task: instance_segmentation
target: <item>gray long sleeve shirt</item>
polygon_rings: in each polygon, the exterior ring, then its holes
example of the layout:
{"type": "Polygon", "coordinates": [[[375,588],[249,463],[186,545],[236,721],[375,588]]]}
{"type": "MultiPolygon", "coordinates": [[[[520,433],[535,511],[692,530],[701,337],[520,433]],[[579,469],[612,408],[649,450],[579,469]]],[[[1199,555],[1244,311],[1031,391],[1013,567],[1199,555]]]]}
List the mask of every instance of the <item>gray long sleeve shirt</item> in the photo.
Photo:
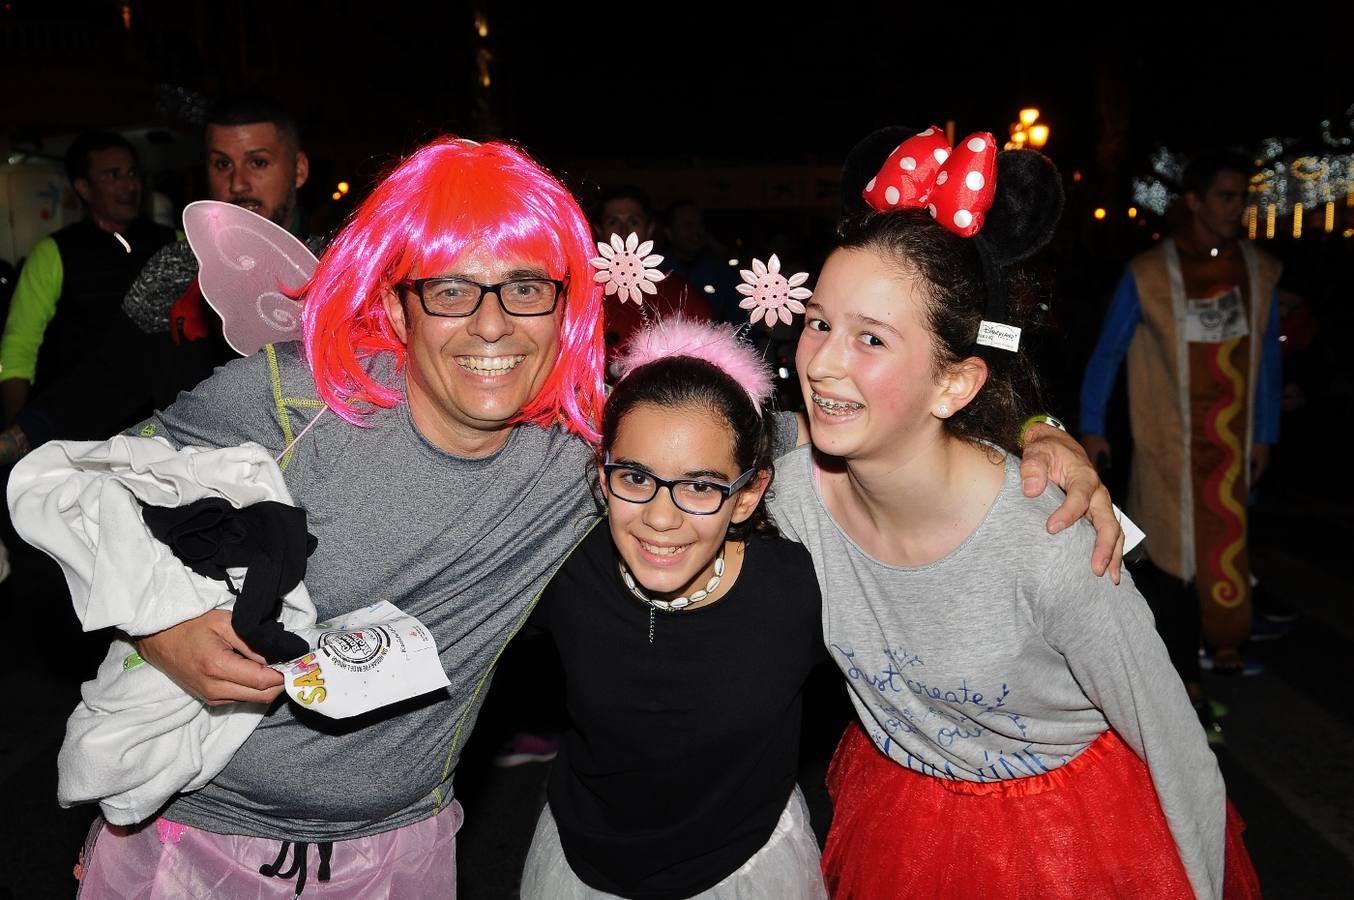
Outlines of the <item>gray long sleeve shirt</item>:
{"type": "Polygon", "coordinates": [[[783,533],[810,548],[823,597],[824,634],[830,655],[845,674],[857,714],[876,745],[899,764],[929,776],[978,782],[1027,777],[1063,766],[1111,726],[1145,762],[1196,895],[1202,898],[1222,895],[1225,797],[1217,762],[1154,627],[1149,609],[1128,578],[1118,587],[1088,570],[1095,531],[1084,521],[1054,536],[1043,525],[1061,499],[1053,488],[1032,501],[1022,496],[1017,459],[1007,459],[1005,482],[984,520],[967,540],[946,557],[921,567],[894,567],[871,558],[835,524],[816,487],[809,446],[778,459],[771,510],[783,533]]]}
{"type": "MultiPolygon", "coordinates": [[[[421,619],[436,639],[450,688],[351,720],[328,720],[285,701],[275,705],[220,775],[205,788],[177,799],[164,812],[171,820],[216,832],[305,841],[336,840],[379,833],[432,816],[451,799],[455,765],[488,687],[494,661],[559,563],[586,532],[596,513],[583,478],[592,456],[586,443],[556,427],[516,426],[505,446],[489,458],[451,457],[428,442],[414,427],[405,404],[369,415],[364,429],[329,412],[299,440],[283,475],[297,504],[307,510],[309,530],[319,539],[304,578],[322,620],[383,599],[421,619]]],[[[277,360],[288,427],[285,433],[274,396],[266,351],[232,363],[132,433],[163,436],[177,445],[231,446],[251,439],[278,452],[319,410],[312,380],[296,345],[280,345],[277,360]]],[[[395,383],[388,358],[378,362],[386,382],[395,383]]]]}

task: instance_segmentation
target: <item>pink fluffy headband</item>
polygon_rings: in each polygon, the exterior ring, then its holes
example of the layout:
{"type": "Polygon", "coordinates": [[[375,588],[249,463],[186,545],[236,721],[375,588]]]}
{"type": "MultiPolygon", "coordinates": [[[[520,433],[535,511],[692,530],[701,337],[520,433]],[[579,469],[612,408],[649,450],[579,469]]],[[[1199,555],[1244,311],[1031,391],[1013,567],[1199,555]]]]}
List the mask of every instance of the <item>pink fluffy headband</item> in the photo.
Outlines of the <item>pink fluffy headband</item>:
{"type": "Polygon", "coordinates": [[[771,371],[754,346],[740,339],[735,326],[694,321],[681,317],[652,322],[634,335],[617,361],[622,380],[638,367],[665,358],[686,356],[706,361],[732,377],[748,393],[759,416],[763,405],[772,393],[771,371]]]}

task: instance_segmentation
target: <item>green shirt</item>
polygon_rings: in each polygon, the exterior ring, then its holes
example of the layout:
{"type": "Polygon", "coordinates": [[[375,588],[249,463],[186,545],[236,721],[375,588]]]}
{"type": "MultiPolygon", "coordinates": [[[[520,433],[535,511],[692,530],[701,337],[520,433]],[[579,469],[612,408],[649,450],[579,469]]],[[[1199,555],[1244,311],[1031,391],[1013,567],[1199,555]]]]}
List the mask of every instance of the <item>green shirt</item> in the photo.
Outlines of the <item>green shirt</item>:
{"type": "Polygon", "coordinates": [[[8,316],[0,342],[0,380],[18,378],[34,381],[39,351],[47,326],[55,314],[63,283],[63,270],[60,252],[54,239],[50,236],[42,238],[33,248],[22,267],[12,298],[8,316]]]}

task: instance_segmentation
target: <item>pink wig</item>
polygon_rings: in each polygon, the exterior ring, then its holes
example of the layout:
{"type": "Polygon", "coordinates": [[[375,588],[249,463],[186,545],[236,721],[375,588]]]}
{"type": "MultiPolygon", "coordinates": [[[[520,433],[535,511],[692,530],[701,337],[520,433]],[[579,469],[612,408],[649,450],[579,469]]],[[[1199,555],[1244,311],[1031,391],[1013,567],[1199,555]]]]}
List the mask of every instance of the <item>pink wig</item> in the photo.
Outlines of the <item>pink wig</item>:
{"type": "Polygon", "coordinates": [[[306,353],[321,399],[340,416],[359,426],[370,407],[390,408],[404,398],[398,386],[380,384],[366,373],[362,360],[384,350],[393,353],[402,372],[406,352],[386,314],[382,301],[383,291],[405,280],[448,272],[465,252],[478,247],[499,258],[538,261],[547,267],[549,276],[566,282],[558,359],[539,393],[520,412],[516,420],[546,427],[558,423],[589,440],[598,440],[595,422],[603,402],[602,288],[592,280],[590,258],[594,255],[587,221],[569,191],[518,148],[499,142],[481,144],[445,136],[420,148],[390,173],[358,208],[325,253],[304,292],[303,330],[306,353]]]}

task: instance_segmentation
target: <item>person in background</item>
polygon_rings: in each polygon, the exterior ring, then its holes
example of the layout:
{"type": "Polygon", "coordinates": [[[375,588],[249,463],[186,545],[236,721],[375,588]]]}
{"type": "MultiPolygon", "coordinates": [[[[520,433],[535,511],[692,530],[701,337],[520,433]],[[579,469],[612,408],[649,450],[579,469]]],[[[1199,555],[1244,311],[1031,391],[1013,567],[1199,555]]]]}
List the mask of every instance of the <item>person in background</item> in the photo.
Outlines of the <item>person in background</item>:
{"type": "MultiPolygon", "coordinates": [[[[236,355],[223,338],[220,318],[207,306],[197,281],[198,262],[187,240],[165,244],[148,259],[120,298],[121,310],[110,317],[96,348],[65,375],[28,403],[0,435],[0,464],[12,462],[51,438],[94,438],[121,429],[153,409],[165,407],[236,355]]],[[[296,191],[308,181],[309,165],[293,115],[275,101],[255,94],[221,100],[209,110],[203,134],[209,199],[233,203],[258,214],[302,237],[313,253],[324,248],[324,236],[305,234],[296,191]]]]}
{"type": "MultiPolygon", "coordinates": [[[[663,248],[655,248],[654,252],[666,257],[658,268],[667,277],[652,283],[656,290],[654,294],[643,294],[643,305],[633,302],[605,304],[605,336],[609,366],[615,360],[630,337],[648,321],[668,319],[680,315],[692,320],[707,321],[713,319],[713,312],[703,293],[679,276],[672,273],[663,248]]],[[[634,186],[622,185],[604,191],[596,205],[593,221],[595,239],[600,242],[609,241],[613,234],[624,240],[634,233],[641,243],[653,240],[659,231],[656,213],[646,193],[634,186]]]]}
{"type": "Polygon", "coordinates": [[[739,305],[743,298],[735,289],[740,282],[738,266],[730,264],[728,255],[712,244],[706,229],[703,211],[694,201],[680,200],[673,203],[667,211],[665,262],[672,272],[700,291],[706,298],[717,321],[739,324],[746,320],[747,313],[739,305]]]}
{"type": "Polygon", "coordinates": [[[110,132],[84,132],[74,139],[66,152],[66,173],[84,208],[84,217],[36,243],[25,261],[13,293],[0,342],[0,401],[7,426],[35,391],[47,389],[76,367],[97,346],[120,312],[119,303],[143,266],[156,251],[173,241],[173,231],[148,219],[142,212],[143,180],[136,151],[125,138],[110,132]]]}
{"type": "Polygon", "coordinates": [[[1126,355],[1130,422],[1134,446],[1126,511],[1146,532],[1143,557],[1133,575],[1152,607],[1161,634],[1205,724],[1210,716],[1200,677],[1200,640],[1212,650],[1213,671],[1220,674],[1255,673],[1260,667],[1243,659],[1242,648],[1252,627],[1252,583],[1248,552],[1247,499],[1267,467],[1278,434],[1282,391],[1277,290],[1281,264],[1240,235],[1251,161],[1237,154],[1219,150],[1195,157],[1183,173],[1183,201],[1188,213],[1179,232],[1130,261],[1116,289],[1082,383],[1080,424],[1083,446],[1098,465],[1112,457],[1105,426],[1106,407],[1120,367],[1126,355]]]}

